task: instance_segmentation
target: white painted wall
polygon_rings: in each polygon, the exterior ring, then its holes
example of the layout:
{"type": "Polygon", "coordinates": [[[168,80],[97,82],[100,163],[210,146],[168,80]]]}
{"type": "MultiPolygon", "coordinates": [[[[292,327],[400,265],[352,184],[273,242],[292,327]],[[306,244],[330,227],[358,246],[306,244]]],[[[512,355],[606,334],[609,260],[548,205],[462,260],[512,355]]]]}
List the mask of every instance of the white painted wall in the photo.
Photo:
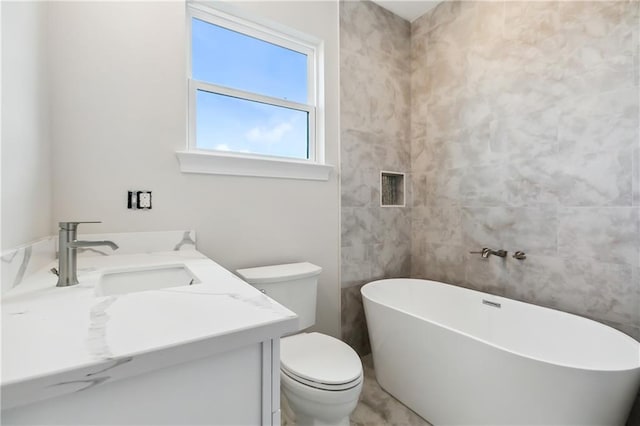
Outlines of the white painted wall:
{"type": "Polygon", "coordinates": [[[48,116],[46,30],[46,3],[36,2],[2,2],[1,34],[2,46],[2,116],[1,145],[2,153],[1,168],[2,214],[1,247],[5,250],[51,234],[51,175],[49,125],[48,116]]]}
{"type": "MultiPolygon", "coordinates": [[[[180,173],[175,153],[186,146],[186,108],[187,102],[185,4],[177,2],[52,2],[49,6],[49,46],[54,55],[51,61],[53,164],[53,222],[72,219],[104,221],[102,225],[85,226],[82,233],[188,229],[197,230],[199,249],[229,269],[306,260],[324,267],[319,288],[317,329],[339,337],[340,330],[339,269],[339,200],[337,172],[326,182],[184,174],[180,173]],[[153,191],[153,209],[149,211],[130,211],[126,209],[125,196],[128,189],[148,189],[153,191]]],[[[323,39],[325,43],[326,63],[326,158],[329,164],[338,165],[339,133],[339,55],[337,2],[252,2],[233,3],[237,7],[323,39]]]]}

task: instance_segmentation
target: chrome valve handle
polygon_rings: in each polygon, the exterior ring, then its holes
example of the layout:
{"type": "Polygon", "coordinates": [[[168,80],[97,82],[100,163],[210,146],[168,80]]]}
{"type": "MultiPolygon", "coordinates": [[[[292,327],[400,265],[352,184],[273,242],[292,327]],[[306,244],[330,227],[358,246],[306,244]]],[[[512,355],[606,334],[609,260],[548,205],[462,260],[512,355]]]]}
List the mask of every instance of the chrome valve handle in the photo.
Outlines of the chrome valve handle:
{"type": "Polygon", "coordinates": [[[515,259],[519,260],[523,260],[526,259],[526,255],[525,252],[521,251],[516,251],[513,255],[512,257],[515,259]]]}

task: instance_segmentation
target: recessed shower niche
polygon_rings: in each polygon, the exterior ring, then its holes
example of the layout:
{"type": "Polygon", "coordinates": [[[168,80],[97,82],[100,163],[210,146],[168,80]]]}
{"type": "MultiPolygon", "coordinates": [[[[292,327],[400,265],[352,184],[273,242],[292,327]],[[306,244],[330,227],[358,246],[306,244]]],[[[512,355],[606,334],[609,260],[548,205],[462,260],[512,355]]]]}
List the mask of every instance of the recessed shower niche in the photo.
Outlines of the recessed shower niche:
{"type": "Polygon", "coordinates": [[[380,185],[381,207],[405,207],[405,173],[395,172],[381,171],[380,180],[380,185]]]}

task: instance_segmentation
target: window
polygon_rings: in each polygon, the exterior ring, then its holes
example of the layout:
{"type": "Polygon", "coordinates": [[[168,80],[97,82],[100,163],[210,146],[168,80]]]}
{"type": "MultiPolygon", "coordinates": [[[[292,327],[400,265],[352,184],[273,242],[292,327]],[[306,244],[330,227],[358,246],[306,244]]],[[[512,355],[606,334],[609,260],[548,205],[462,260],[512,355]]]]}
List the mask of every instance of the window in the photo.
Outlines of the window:
{"type": "MultiPolygon", "coordinates": [[[[320,43],[308,37],[304,39],[298,34],[288,33],[194,3],[187,3],[190,45],[189,110],[189,151],[178,153],[183,171],[189,172],[255,175],[264,175],[265,168],[300,168],[301,164],[322,165],[323,159],[322,142],[317,133],[318,65],[320,43]],[[234,164],[242,164],[240,173],[233,173],[234,164]],[[208,172],[205,163],[216,164],[208,172]]],[[[331,167],[324,166],[327,177],[331,167]]]]}

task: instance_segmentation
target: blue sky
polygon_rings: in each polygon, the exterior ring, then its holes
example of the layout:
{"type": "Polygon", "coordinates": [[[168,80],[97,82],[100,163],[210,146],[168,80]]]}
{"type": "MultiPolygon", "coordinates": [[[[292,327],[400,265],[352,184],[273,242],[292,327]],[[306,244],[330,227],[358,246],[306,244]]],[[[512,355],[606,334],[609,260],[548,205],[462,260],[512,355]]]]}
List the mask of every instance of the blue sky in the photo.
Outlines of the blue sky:
{"type": "MultiPolygon", "coordinates": [[[[301,103],[307,103],[307,59],[305,55],[198,20],[194,18],[192,22],[192,75],[194,79],[242,90],[301,103]]],[[[198,114],[196,134],[198,148],[228,150],[307,159],[307,112],[300,111],[199,91],[197,97],[197,110],[198,114]]]]}

